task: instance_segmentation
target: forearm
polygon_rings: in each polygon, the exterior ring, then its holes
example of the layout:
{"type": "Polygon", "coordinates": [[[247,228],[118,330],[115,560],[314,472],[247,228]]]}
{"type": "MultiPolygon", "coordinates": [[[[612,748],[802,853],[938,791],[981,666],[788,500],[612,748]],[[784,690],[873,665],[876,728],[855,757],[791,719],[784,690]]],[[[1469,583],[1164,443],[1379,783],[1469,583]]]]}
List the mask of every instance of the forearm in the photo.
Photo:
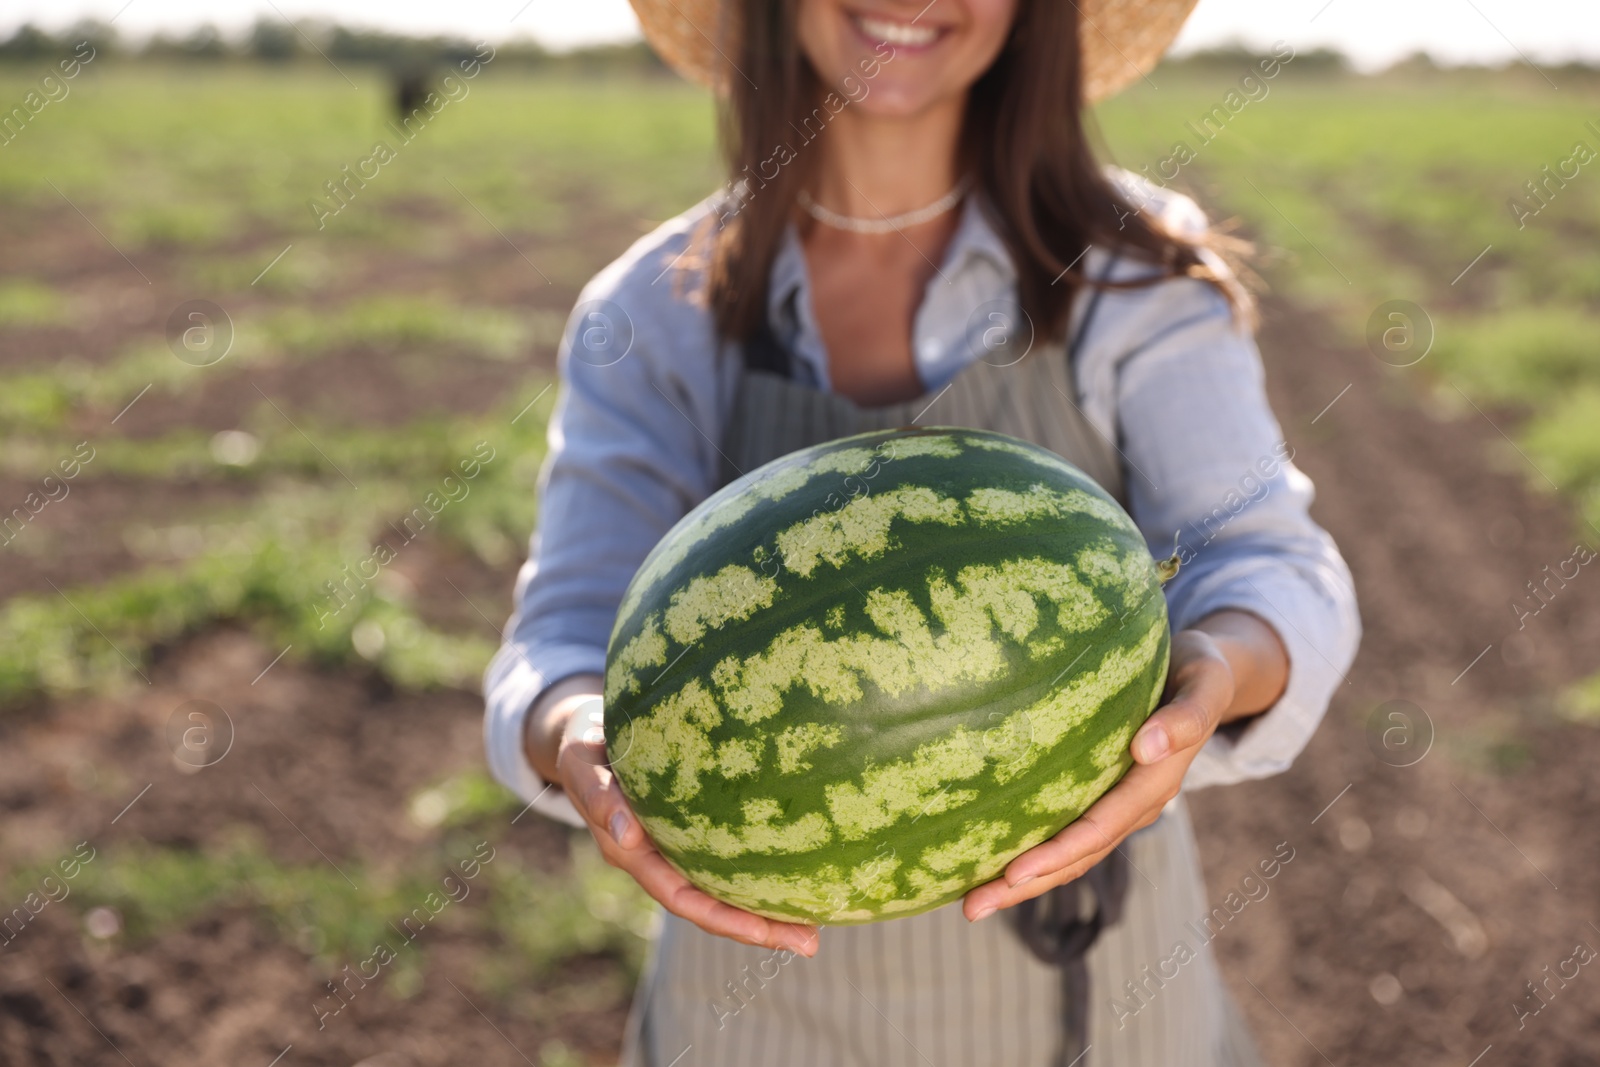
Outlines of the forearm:
{"type": "Polygon", "coordinates": [[[571,676],[549,687],[536,701],[528,715],[524,735],[524,744],[530,764],[546,782],[559,782],[559,774],[556,764],[561,738],[574,708],[584,700],[602,695],[603,679],[599,674],[580,674],[571,676]]]}
{"type": "Polygon", "coordinates": [[[1191,628],[1206,633],[1228,661],[1234,677],[1234,697],[1220,720],[1225,723],[1255,715],[1273,706],[1283,694],[1287,685],[1289,666],[1288,654],[1283,642],[1272,627],[1252,613],[1236,610],[1221,610],[1199,619],[1191,628]]]}

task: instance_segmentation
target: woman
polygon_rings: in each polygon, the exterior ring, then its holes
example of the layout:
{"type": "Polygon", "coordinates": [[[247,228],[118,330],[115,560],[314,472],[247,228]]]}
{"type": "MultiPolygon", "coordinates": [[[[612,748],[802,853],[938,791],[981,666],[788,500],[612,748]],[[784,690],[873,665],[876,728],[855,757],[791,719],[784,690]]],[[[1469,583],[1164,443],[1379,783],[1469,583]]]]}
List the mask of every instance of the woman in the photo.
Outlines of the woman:
{"type": "Polygon", "coordinates": [[[636,1007],[625,1057],[642,1064],[1067,1063],[1085,1053],[1094,1064],[1254,1064],[1256,1056],[1205,946],[1206,904],[1182,790],[1279,773],[1302,748],[1355,649],[1359,629],[1348,572],[1328,537],[1308,519],[1311,485],[1293,466],[1265,400],[1250,307],[1191,200],[1093,161],[1080,111],[1154,65],[1194,0],[722,0],[634,0],[648,39],[679,71],[716,87],[724,102],[730,186],[643,239],[586,287],[561,351],[562,385],[530,559],[517,584],[517,611],[488,677],[488,754],[495,773],[544,813],[591,829],[602,851],[670,912],[636,1007]],[[1082,817],[955,905],[909,919],[819,932],[745,913],[696,891],[653,848],[606,770],[597,722],[605,644],[626,584],[654,542],[683,514],[738,473],[816,440],[917,421],[978,426],[1032,439],[1077,464],[1125,503],[1159,556],[1177,544],[1185,565],[1167,590],[1174,635],[1167,701],[1132,739],[1133,770],[1082,817]]]}

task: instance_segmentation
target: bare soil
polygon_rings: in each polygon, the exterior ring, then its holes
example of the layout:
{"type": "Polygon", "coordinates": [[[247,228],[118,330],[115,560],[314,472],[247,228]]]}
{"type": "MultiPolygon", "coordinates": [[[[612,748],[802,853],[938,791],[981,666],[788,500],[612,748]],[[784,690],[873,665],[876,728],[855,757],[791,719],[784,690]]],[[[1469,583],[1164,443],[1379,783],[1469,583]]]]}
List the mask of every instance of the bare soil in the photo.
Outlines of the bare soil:
{"type": "Polygon", "coordinates": [[[1467,1064],[1491,1045],[1482,1065],[1593,1063],[1600,1052],[1600,985],[1588,971],[1534,1000],[1524,982],[1544,982],[1581,944],[1600,949],[1600,843],[1591,827],[1600,788],[1590,767],[1600,755],[1600,731],[1557,718],[1553,695],[1600,666],[1600,584],[1586,569],[1520,630],[1512,602],[1526,595],[1524,585],[1595,539],[1500,436],[1515,425],[1505,412],[1444,417],[1430,401],[1429,368],[1391,369],[1365,351],[1326,344],[1329,331],[1314,318],[1269,301],[1261,340],[1272,399],[1299,464],[1318,485],[1317,516],[1339,543],[1356,577],[1365,632],[1359,656],[1317,735],[1291,772],[1274,779],[1196,794],[1193,805],[1213,897],[1220,900],[1280,840],[1297,850],[1265,901],[1249,905],[1213,944],[1270,1064],[1467,1064]],[[1481,924],[1488,946],[1461,951],[1442,922],[1424,909],[1428,886],[1441,887],[1458,904],[1457,920],[1481,924]],[[1374,750],[1370,738],[1400,724],[1379,708],[1392,700],[1410,701],[1425,717],[1374,750]]]}

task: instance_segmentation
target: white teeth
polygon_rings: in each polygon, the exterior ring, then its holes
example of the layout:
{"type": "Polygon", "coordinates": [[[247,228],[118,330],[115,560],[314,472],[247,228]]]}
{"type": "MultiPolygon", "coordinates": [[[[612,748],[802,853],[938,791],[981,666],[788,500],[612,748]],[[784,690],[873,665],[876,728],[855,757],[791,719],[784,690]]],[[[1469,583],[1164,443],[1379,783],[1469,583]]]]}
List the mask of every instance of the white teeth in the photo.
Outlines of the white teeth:
{"type": "Polygon", "coordinates": [[[866,16],[857,16],[857,23],[868,36],[896,45],[907,47],[919,47],[932,44],[939,37],[939,31],[934,28],[866,16]]]}

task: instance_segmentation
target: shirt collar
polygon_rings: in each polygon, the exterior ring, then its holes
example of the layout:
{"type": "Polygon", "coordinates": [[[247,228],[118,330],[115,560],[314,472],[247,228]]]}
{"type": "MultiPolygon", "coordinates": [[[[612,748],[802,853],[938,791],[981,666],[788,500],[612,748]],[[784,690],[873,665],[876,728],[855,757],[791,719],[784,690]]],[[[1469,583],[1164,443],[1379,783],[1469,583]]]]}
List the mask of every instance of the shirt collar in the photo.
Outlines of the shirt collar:
{"type": "Polygon", "coordinates": [[[1015,282],[1015,272],[1010,253],[992,222],[993,208],[987,198],[975,192],[964,201],[960,223],[946,255],[945,270],[963,270],[974,257],[987,260],[1008,281],[1015,282]]]}
{"type": "MultiPolygon", "coordinates": [[[[809,282],[807,268],[797,229],[791,221],[786,227],[772,267],[767,304],[768,320],[781,339],[788,340],[796,330],[811,329],[809,282]]],[[[988,201],[979,193],[973,193],[964,200],[957,229],[950,242],[939,270],[952,279],[965,272],[975,260],[987,261],[1007,282],[1015,283],[1015,271],[1009,251],[991,222],[988,201]]]]}

